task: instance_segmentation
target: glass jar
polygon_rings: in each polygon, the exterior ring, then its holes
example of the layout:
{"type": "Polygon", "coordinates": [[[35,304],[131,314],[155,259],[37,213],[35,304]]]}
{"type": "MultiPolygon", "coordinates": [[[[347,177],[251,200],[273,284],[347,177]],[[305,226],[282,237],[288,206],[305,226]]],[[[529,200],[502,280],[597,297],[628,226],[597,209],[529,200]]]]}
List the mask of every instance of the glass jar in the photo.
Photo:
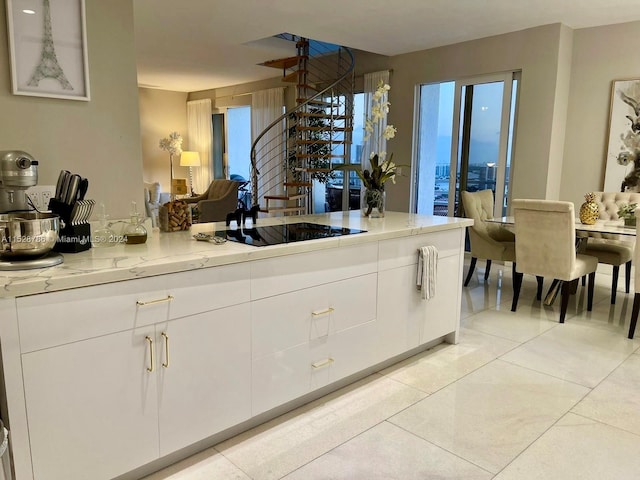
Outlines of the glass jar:
{"type": "Polygon", "coordinates": [[[123,233],[126,244],[142,244],[146,242],[147,238],[147,231],[142,223],[144,221],[140,218],[140,214],[137,211],[137,207],[136,202],[132,202],[132,205],[130,215],[130,223],[125,226],[123,233]]]}
{"type": "Polygon", "coordinates": [[[386,193],[383,189],[373,189],[365,188],[361,190],[361,208],[363,216],[370,218],[380,218],[384,217],[386,193]]]}

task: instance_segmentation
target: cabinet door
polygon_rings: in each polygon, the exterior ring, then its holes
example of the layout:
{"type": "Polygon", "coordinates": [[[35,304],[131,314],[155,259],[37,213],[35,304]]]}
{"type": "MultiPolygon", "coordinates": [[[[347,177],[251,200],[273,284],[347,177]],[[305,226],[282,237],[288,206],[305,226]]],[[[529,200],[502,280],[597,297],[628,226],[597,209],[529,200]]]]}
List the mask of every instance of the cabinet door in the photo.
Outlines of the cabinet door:
{"type": "Polygon", "coordinates": [[[160,454],[165,455],[212,435],[251,417],[251,354],[250,307],[247,303],[182,318],[156,327],[156,337],[162,343],[158,350],[160,422],[160,454]]]}
{"type": "Polygon", "coordinates": [[[86,478],[94,480],[108,480],[158,458],[157,391],[157,377],[154,371],[149,373],[151,346],[146,337],[153,338],[153,327],[144,327],[29,353],[22,356],[26,405],[29,427],[34,480],[64,480],[86,478]]]}
{"type": "Polygon", "coordinates": [[[387,270],[379,273],[378,288],[378,320],[380,344],[377,352],[379,356],[378,361],[387,359],[452,332],[456,330],[459,324],[460,286],[460,261],[458,256],[439,258],[437,270],[436,296],[428,300],[422,299],[416,287],[416,273],[417,268],[415,264],[387,270]]]}

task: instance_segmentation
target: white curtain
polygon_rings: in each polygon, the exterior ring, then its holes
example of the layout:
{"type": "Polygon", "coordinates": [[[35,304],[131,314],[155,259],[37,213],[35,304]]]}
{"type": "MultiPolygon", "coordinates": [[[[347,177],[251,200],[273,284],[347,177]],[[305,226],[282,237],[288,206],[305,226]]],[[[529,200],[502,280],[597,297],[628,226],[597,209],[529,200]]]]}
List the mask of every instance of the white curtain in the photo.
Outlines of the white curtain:
{"type": "MultiPolygon", "coordinates": [[[[263,136],[258,143],[256,149],[257,155],[256,162],[259,173],[258,180],[258,197],[260,198],[267,193],[282,192],[284,179],[282,170],[284,161],[284,122],[280,122],[263,136]]],[[[284,88],[273,88],[252,93],[251,118],[252,142],[275,120],[283,114],[284,98],[284,88]]]]}
{"type": "Polygon", "coordinates": [[[200,152],[201,166],[192,168],[193,176],[193,189],[196,193],[200,194],[205,192],[209,186],[213,177],[212,146],[212,106],[211,99],[195,100],[187,102],[188,150],[200,152]]]}
{"type": "MultiPolygon", "coordinates": [[[[389,70],[380,71],[364,74],[365,112],[365,118],[369,118],[371,114],[372,100],[373,94],[381,81],[384,84],[389,84],[389,70]]],[[[370,163],[369,159],[372,149],[370,140],[363,145],[361,162],[362,162],[362,169],[370,169],[370,163]]],[[[386,151],[386,141],[382,137],[380,150],[386,151]]],[[[386,117],[383,121],[381,127],[383,131],[386,126],[386,117]]]]}

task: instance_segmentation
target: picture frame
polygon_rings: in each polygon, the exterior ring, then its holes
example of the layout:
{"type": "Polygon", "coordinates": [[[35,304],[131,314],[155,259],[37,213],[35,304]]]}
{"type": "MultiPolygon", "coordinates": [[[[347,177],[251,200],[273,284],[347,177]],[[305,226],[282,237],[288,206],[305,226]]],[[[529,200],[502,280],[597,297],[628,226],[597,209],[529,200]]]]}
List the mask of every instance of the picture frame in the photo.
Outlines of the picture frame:
{"type": "Polygon", "coordinates": [[[640,79],[612,80],[610,113],[607,151],[605,161],[604,191],[616,192],[623,191],[640,191],[640,129],[640,79]]]}
{"type": "Polygon", "coordinates": [[[12,94],[19,95],[90,101],[90,96],[86,26],[85,0],[6,0],[7,17],[12,85],[12,94]]]}

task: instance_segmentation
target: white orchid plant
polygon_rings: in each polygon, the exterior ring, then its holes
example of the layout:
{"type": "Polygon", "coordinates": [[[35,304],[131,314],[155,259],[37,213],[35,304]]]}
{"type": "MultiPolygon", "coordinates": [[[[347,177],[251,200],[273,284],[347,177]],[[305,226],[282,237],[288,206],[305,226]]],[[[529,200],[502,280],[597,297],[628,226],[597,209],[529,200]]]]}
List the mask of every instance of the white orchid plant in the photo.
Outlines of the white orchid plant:
{"type": "Polygon", "coordinates": [[[182,151],[182,145],[183,139],[181,135],[176,132],[172,132],[169,136],[160,140],[159,145],[161,149],[169,152],[170,156],[181,155],[182,151]]]}
{"type": "MultiPolygon", "coordinates": [[[[393,153],[387,157],[387,153],[383,148],[384,141],[394,138],[397,130],[393,125],[385,125],[389,109],[388,93],[391,87],[381,81],[372,96],[371,114],[366,118],[364,127],[365,133],[364,142],[370,141],[371,151],[369,158],[371,165],[370,169],[354,169],[366,189],[375,190],[384,190],[384,183],[390,179],[394,184],[398,166],[393,161],[393,153]]],[[[342,165],[335,168],[339,170],[353,169],[353,165],[342,165]]]]}

